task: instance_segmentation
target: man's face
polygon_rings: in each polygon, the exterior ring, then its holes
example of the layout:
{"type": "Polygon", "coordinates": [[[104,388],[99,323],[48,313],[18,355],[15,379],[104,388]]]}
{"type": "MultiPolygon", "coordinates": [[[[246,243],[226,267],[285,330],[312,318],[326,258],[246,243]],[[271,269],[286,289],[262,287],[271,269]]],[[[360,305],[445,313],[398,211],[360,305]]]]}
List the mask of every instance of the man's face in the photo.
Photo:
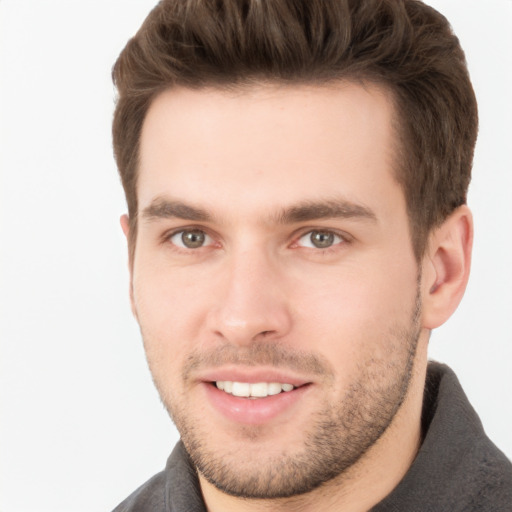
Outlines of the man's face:
{"type": "Polygon", "coordinates": [[[258,87],[231,93],[209,90],[176,89],[161,94],[150,107],[142,132],[138,189],[139,217],[132,278],[134,310],[141,327],[148,362],[160,395],[176,423],[186,447],[202,476],[230,494],[252,497],[279,497],[305,492],[343,472],[371,448],[394,419],[408,389],[419,333],[418,269],[412,249],[403,193],[393,177],[395,135],[392,126],[392,105],[386,94],[376,88],[344,83],[331,87],[258,87]]]}

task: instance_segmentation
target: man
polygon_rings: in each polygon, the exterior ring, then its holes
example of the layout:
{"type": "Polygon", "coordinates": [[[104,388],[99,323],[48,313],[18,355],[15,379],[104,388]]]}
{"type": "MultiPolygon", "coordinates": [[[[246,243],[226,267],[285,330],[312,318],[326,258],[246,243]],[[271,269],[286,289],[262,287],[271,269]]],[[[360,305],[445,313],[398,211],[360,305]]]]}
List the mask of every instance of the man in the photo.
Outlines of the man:
{"type": "Polygon", "coordinates": [[[434,10],[414,0],[235,1],[161,1],[123,51],[113,71],[119,94],[114,121],[114,148],[130,211],[121,219],[130,253],[132,309],[139,323],[151,372],[161,397],[182,437],[163,471],[132,494],[116,511],[345,510],[509,510],[512,502],[512,465],[485,435],[454,374],[445,366],[426,363],[429,333],[448,319],[462,298],[469,274],[473,227],[466,200],[477,128],[477,110],[462,51],[446,20],[434,10]]]}

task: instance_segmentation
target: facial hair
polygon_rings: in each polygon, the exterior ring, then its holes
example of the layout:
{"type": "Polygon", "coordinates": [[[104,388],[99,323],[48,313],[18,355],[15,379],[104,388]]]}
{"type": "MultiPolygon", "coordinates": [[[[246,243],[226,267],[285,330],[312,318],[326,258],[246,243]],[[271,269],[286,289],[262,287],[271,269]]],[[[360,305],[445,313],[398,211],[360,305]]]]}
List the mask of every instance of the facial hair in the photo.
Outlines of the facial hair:
{"type": "MultiPolygon", "coordinates": [[[[421,307],[418,288],[416,300],[407,324],[394,326],[383,336],[381,350],[369,355],[357,365],[357,377],[335,402],[326,401],[312,416],[308,428],[304,431],[302,446],[294,447],[293,453],[280,452],[254,464],[241,450],[220,449],[210,446],[207,418],[200,422],[190,414],[186,400],[177,400],[155,381],[162,400],[177,428],[191,460],[203,477],[220,490],[230,495],[248,499],[268,499],[287,498],[309,492],[343,474],[357,462],[378,440],[392,423],[406,396],[410,385],[420,332],[419,322],[421,307]]],[[[204,367],[211,368],[225,364],[272,365],[278,368],[302,371],[322,377],[325,382],[334,381],[336,370],[329,361],[315,354],[298,352],[264,340],[242,348],[229,345],[190,354],[182,370],[182,381],[186,383],[194,372],[204,367]]],[[[248,447],[262,438],[259,426],[246,426],[238,430],[245,436],[248,447]]]]}

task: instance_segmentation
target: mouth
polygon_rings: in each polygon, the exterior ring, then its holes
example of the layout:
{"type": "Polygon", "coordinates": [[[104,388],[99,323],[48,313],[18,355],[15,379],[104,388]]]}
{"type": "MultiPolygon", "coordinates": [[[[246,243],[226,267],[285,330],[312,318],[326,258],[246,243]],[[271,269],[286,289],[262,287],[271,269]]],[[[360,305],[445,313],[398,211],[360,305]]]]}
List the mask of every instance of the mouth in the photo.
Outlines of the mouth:
{"type": "Polygon", "coordinates": [[[259,382],[255,383],[232,381],[216,381],[211,384],[215,385],[220,390],[232,396],[243,398],[258,399],[265,398],[283,393],[288,393],[297,388],[294,385],[289,383],[269,382],[259,382]]]}
{"type": "Polygon", "coordinates": [[[209,411],[232,424],[259,425],[273,424],[289,420],[299,414],[304,409],[298,405],[308,403],[306,397],[311,395],[316,387],[315,382],[306,376],[302,376],[292,371],[266,367],[234,366],[227,366],[207,370],[196,376],[196,382],[204,392],[205,402],[201,405],[207,407],[204,412],[209,411]]]}

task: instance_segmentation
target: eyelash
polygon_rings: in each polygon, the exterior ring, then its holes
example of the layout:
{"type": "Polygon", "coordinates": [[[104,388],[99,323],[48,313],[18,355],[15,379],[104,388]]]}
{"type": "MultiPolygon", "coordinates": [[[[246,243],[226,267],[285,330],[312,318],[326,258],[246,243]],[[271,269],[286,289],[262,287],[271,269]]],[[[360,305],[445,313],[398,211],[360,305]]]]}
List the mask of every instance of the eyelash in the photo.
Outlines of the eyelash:
{"type": "Polygon", "coordinates": [[[307,230],[303,230],[294,238],[294,242],[291,244],[291,248],[295,249],[299,249],[301,248],[312,251],[316,254],[321,255],[328,255],[337,251],[343,246],[351,242],[353,240],[346,234],[332,229],[315,227],[317,228],[307,228],[307,230]],[[320,233],[326,235],[331,235],[339,240],[333,242],[330,246],[324,248],[318,247],[307,247],[303,245],[299,245],[299,241],[305,237],[309,236],[310,239],[314,233],[320,233]]]}
{"type": "MultiPolygon", "coordinates": [[[[315,254],[322,254],[326,255],[340,249],[340,245],[351,243],[352,239],[347,234],[332,229],[314,228],[309,228],[303,230],[293,237],[293,242],[288,246],[293,249],[299,249],[301,248],[314,251],[315,254]],[[317,247],[307,247],[299,245],[299,241],[303,238],[309,235],[311,237],[315,232],[333,236],[339,240],[328,247],[323,248],[317,247]]],[[[207,232],[204,228],[197,226],[190,226],[165,233],[162,237],[162,244],[170,243],[174,250],[187,254],[195,253],[200,249],[204,249],[216,245],[214,237],[207,232]],[[193,232],[195,231],[202,233],[213,242],[206,245],[199,246],[198,248],[190,248],[182,247],[171,240],[176,236],[188,232],[193,232]]]]}
{"type": "Polygon", "coordinates": [[[182,235],[188,232],[198,232],[202,233],[213,242],[198,248],[203,248],[208,247],[215,244],[214,237],[209,234],[207,230],[202,227],[196,226],[192,226],[188,227],[184,227],[168,232],[164,233],[161,240],[163,244],[170,244],[174,250],[188,254],[195,252],[197,249],[182,247],[178,245],[171,240],[178,235],[182,235]]]}

